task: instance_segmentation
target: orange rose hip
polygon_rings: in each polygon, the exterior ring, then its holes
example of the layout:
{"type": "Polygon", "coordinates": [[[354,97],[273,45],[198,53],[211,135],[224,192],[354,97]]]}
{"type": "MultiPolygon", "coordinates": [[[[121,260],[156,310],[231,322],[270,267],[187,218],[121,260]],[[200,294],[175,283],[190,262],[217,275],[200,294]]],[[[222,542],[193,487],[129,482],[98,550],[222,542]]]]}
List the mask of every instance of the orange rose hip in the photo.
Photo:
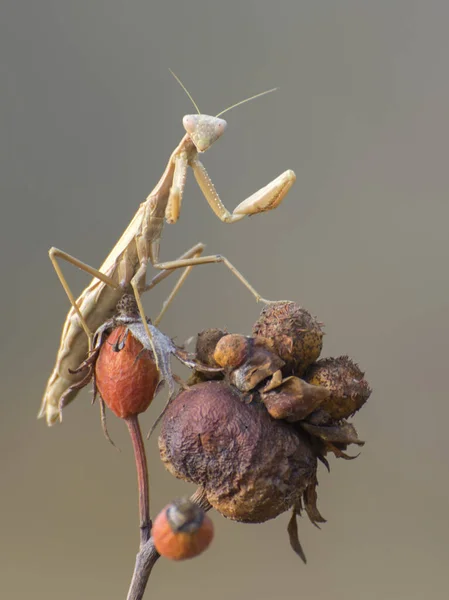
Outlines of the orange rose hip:
{"type": "Polygon", "coordinates": [[[183,560],[195,557],[205,551],[212,541],[214,532],[212,521],[199,506],[193,503],[188,499],[180,499],[168,505],[159,513],[154,522],[152,532],[155,547],[160,555],[173,560],[183,560]]]}
{"type": "Polygon", "coordinates": [[[123,419],[144,412],[149,406],[154,396],[159,379],[159,373],[154,360],[149,351],[143,349],[142,345],[125,326],[120,326],[113,330],[101,348],[95,367],[96,386],[105,403],[116,416],[123,419]]]}

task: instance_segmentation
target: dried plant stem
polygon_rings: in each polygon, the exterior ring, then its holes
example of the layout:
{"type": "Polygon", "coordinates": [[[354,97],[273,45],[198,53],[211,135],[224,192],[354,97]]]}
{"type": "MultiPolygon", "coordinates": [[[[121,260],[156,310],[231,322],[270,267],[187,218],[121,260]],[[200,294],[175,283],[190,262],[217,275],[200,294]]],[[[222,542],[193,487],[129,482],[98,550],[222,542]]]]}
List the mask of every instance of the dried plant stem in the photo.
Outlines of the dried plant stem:
{"type": "MultiPolygon", "coordinates": [[[[141,545],[140,549],[136,557],[134,572],[126,600],[142,600],[150,574],[154,565],[160,557],[154,545],[153,538],[151,537],[146,543],[141,545]]],[[[199,505],[206,513],[211,507],[202,488],[198,488],[194,494],[189,499],[197,505],[199,505]]]]}
{"type": "Polygon", "coordinates": [[[140,534],[140,543],[141,549],[149,541],[151,529],[150,509],[149,488],[149,480],[147,462],[143,439],[137,415],[133,415],[125,419],[132,441],[134,453],[137,472],[139,500],[140,534]]]}
{"type": "Polygon", "coordinates": [[[130,587],[127,596],[127,600],[142,600],[150,574],[154,565],[160,556],[156,550],[153,542],[153,538],[150,538],[148,542],[141,547],[136,557],[135,567],[130,587]]]}

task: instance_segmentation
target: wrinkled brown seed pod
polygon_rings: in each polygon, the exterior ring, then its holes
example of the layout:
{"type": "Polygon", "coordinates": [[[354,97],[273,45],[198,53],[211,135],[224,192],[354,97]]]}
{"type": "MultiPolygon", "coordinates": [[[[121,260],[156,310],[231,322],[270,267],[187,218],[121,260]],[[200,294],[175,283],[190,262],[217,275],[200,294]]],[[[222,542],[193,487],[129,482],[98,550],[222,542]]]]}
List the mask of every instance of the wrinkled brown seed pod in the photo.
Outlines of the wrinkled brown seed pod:
{"type": "Polygon", "coordinates": [[[322,324],[318,321],[307,311],[294,302],[277,302],[264,308],[258,320],[253,327],[253,334],[271,340],[274,346],[274,350],[285,363],[283,370],[285,375],[301,375],[307,367],[318,359],[321,352],[323,339],[322,324]]]}
{"type": "Polygon", "coordinates": [[[291,376],[286,379],[277,387],[260,393],[261,398],[270,415],[276,419],[284,419],[289,422],[295,422],[303,419],[308,415],[315,410],[326,400],[330,397],[330,392],[326,388],[315,385],[311,385],[299,378],[291,376]]]}
{"type": "Polygon", "coordinates": [[[347,356],[341,356],[336,358],[328,358],[322,359],[310,366],[304,375],[304,379],[314,385],[322,386],[330,391],[330,397],[323,402],[320,407],[324,410],[335,420],[347,418],[351,416],[363,406],[371,394],[371,390],[358,365],[347,356]]]}
{"type": "Polygon", "coordinates": [[[298,503],[306,488],[315,483],[317,460],[306,435],[286,422],[273,420],[261,403],[244,404],[235,389],[224,382],[207,382],[198,384],[182,392],[171,402],[163,418],[159,440],[160,455],[167,469],[175,476],[203,487],[210,504],[224,516],[241,522],[262,522],[275,517],[298,503]]]}

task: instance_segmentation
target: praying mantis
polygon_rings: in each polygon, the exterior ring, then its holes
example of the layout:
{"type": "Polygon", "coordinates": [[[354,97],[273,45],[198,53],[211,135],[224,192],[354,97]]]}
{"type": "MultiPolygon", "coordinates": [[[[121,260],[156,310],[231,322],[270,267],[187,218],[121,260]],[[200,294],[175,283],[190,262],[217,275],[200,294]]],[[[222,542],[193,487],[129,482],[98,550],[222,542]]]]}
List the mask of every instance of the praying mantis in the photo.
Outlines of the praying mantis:
{"type": "Polygon", "coordinates": [[[49,257],[72,306],[64,323],[55,365],[47,384],[38,418],[45,417],[48,425],[52,425],[61,419],[61,408],[74,399],[77,393],[74,384],[83,377],[78,373],[72,374],[92,349],[94,333],[113,313],[118,300],[126,292],[133,291],[146,332],[156,357],[156,352],[141,300],[141,294],[151,289],[176,269],[184,268],[183,272],[163,306],[161,312],[154,322],[156,326],[193,267],[200,264],[223,263],[241,281],[259,302],[270,303],[262,297],[226,257],[216,254],[202,257],[205,246],[201,243],[196,244],[175,261],[159,262],[160,241],[164,222],[175,223],[179,218],[187,171],[190,165],[202,193],[218,218],[225,223],[234,223],[247,216],[274,209],[281,203],[296,179],[295,172],[287,170],[241,203],[230,213],[221,201],[209,176],[198,155],[206,151],[224,133],[227,123],[219,117],[230,109],[274,90],[269,90],[240,102],[213,117],[201,113],[191,96],[177,76],[172,73],[194,104],[198,114],[185,115],[182,122],[186,133],[170,156],[165,170],[156,186],[139,208],[128,226],[100,268],[96,269],[61,250],[53,247],[49,250],[49,257]],[[91,275],[93,279],[76,300],[57,261],[64,260],[91,275]],[[146,285],[146,274],[149,263],[160,272],[146,285]]]}

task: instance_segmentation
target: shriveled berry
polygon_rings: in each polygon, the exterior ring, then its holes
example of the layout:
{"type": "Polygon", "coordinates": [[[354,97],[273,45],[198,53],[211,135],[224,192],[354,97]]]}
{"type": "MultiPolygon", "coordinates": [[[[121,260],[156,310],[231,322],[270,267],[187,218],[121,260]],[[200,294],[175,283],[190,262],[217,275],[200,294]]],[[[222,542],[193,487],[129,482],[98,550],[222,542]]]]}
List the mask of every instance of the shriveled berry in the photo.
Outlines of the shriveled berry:
{"type": "Polygon", "coordinates": [[[173,560],[183,560],[192,558],[197,556],[207,549],[213,538],[214,530],[212,521],[199,506],[193,503],[188,498],[183,498],[168,505],[160,512],[154,521],[152,531],[152,535],[155,547],[160,555],[173,560]]]}
{"type": "Polygon", "coordinates": [[[120,326],[113,330],[102,346],[95,367],[95,379],[98,390],[106,405],[120,418],[124,418],[144,412],[149,406],[154,396],[159,379],[159,373],[154,360],[149,351],[143,349],[142,344],[129,332],[125,326],[120,326]]]}
{"type": "Polygon", "coordinates": [[[335,420],[343,419],[352,415],[363,406],[371,394],[371,390],[358,365],[347,356],[341,356],[336,358],[328,358],[322,359],[310,366],[304,375],[305,380],[314,385],[322,386],[330,391],[330,396],[322,403],[320,408],[327,412],[335,420]]]}

